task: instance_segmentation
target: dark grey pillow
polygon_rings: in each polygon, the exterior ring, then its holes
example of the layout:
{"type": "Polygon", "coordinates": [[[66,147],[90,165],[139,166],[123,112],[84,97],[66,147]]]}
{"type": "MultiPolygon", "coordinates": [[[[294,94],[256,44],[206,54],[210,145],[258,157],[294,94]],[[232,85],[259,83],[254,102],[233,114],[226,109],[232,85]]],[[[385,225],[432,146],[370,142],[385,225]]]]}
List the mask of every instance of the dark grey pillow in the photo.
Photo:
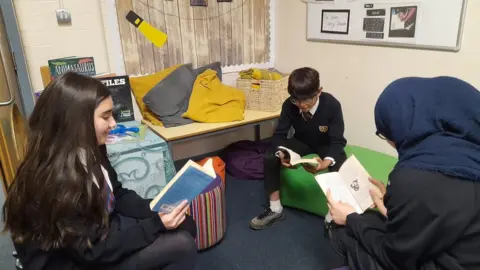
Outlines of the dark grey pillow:
{"type": "Polygon", "coordinates": [[[182,114],[186,112],[188,108],[188,105],[193,86],[197,75],[190,65],[182,65],[171,73],[156,85],[144,96],[143,100],[146,105],[162,122],[165,127],[170,127],[188,124],[194,122],[193,120],[187,118],[183,118],[182,114]]]}
{"type": "Polygon", "coordinates": [[[196,76],[197,76],[202,73],[208,69],[211,69],[217,72],[217,76],[222,82],[222,76],[221,63],[219,62],[214,62],[212,63],[211,63],[201,67],[199,67],[196,69],[195,70],[196,76]]]}

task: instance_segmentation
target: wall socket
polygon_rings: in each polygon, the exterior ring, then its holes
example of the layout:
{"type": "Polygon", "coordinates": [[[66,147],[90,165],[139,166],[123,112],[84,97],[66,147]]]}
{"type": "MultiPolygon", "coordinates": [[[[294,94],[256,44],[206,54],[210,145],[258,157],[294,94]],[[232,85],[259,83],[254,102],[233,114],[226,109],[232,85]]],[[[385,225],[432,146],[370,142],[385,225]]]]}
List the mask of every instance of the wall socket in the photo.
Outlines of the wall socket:
{"type": "Polygon", "coordinates": [[[60,24],[70,23],[71,21],[71,15],[70,10],[66,9],[57,9],[56,12],[57,22],[60,24]]]}

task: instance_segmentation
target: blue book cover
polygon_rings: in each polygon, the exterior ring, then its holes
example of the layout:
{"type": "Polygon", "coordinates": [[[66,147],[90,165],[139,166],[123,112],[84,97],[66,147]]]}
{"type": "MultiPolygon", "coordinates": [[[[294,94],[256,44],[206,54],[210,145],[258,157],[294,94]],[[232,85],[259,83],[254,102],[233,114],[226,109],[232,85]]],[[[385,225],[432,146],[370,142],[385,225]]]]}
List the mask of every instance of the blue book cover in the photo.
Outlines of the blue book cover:
{"type": "Polygon", "coordinates": [[[207,187],[210,183],[214,181],[216,174],[213,168],[212,160],[207,161],[203,167],[193,161],[189,160],[175,176],[155,198],[154,198],[150,204],[151,211],[169,213],[185,199],[189,203],[207,187]]]}

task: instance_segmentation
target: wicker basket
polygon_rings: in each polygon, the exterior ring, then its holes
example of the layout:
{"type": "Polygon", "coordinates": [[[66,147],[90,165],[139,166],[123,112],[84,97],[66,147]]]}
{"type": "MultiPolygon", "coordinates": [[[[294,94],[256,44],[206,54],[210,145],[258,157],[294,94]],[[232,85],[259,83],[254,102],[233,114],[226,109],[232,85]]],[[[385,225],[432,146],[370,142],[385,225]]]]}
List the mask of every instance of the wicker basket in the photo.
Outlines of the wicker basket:
{"type": "Polygon", "coordinates": [[[287,89],[288,85],[288,75],[283,78],[279,80],[264,80],[242,79],[237,79],[236,84],[238,89],[244,90],[246,97],[246,109],[251,110],[274,112],[280,110],[284,101],[288,98],[289,94],[287,89]]]}

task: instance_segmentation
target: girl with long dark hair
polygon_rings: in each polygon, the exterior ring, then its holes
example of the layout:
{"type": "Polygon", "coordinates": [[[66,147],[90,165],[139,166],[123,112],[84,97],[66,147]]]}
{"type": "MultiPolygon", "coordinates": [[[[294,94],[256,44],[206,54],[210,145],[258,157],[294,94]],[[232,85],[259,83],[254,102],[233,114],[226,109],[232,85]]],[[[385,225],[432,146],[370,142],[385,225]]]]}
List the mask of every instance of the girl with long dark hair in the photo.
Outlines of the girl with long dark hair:
{"type": "Polygon", "coordinates": [[[149,210],[149,200],[144,200],[134,192],[123,188],[106,155],[105,141],[109,132],[116,124],[112,116],[113,104],[109,91],[99,80],[74,73],[68,73],[51,82],[39,98],[29,121],[29,138],[25,158],[19,168],[13,184],[9,189],[3,211],[5,230],[10,233],[23,267],[28,270],[51,269],[131,269],[148,270],[153,269],[186,270],[193,269],[197,252],[194,240],[196,229],[193,219],[185,214],[189,206],[184,202],[169,214],[159,214],[149,210]]]}

